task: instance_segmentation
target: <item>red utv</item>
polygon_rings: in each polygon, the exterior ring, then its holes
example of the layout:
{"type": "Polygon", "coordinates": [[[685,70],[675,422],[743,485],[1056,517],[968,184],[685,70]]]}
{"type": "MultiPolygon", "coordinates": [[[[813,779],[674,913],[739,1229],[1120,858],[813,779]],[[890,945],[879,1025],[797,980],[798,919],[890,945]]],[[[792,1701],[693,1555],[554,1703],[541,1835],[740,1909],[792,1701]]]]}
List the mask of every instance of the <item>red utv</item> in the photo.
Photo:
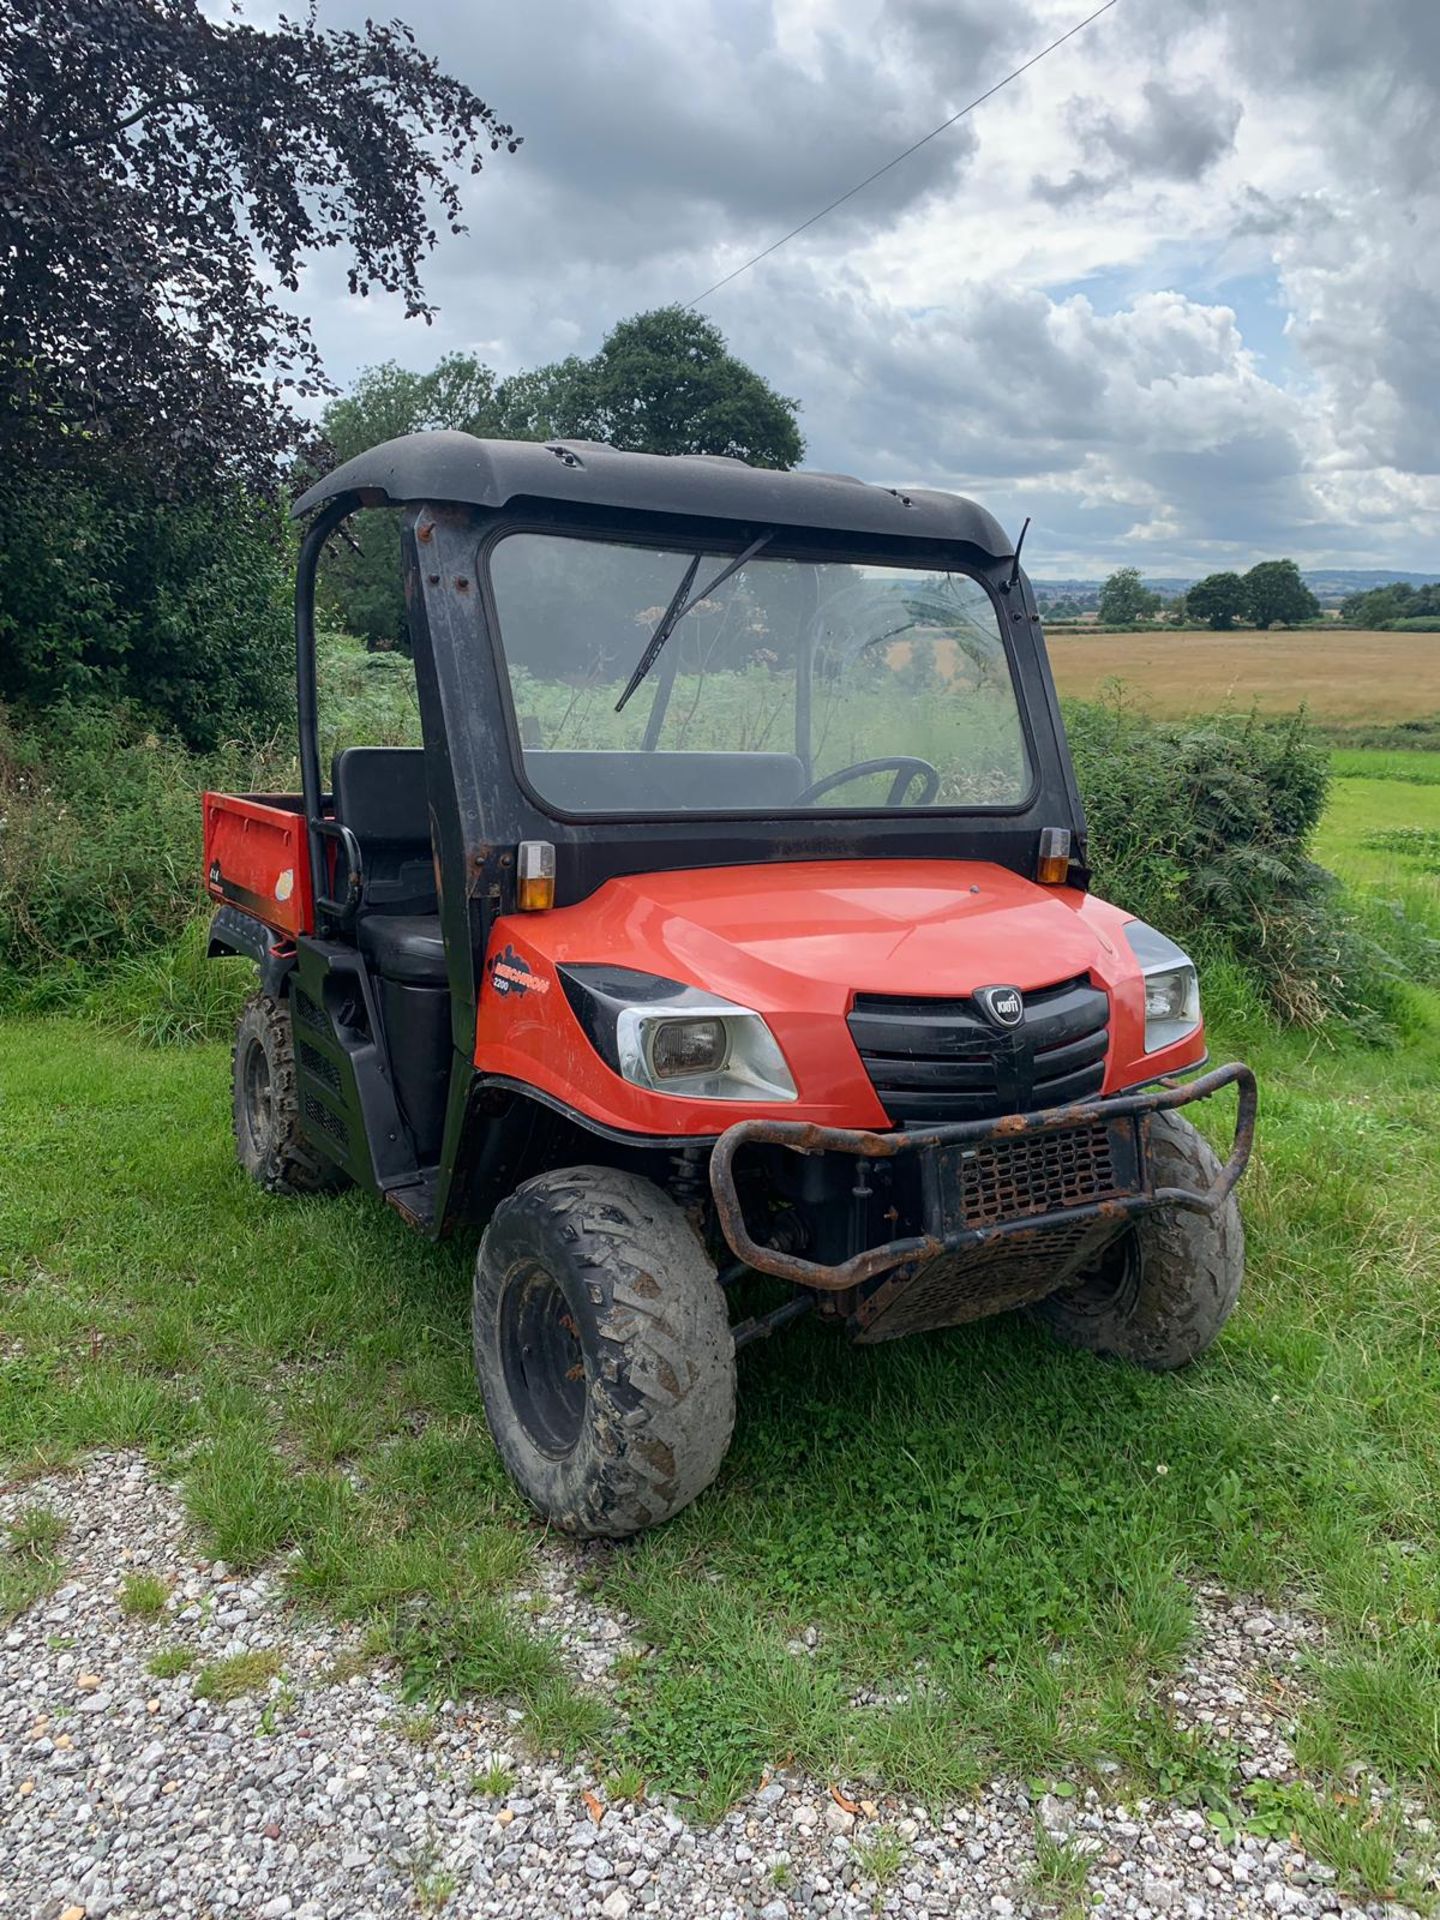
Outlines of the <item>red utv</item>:
{"type": "Polygon", "coordinates": [[[670,1517],[716,1477],[733,1428],[737,1348],[810,1311],[866,1343],[1024,1307],[1064,1342],[1160,1369],[1184,1365],[1213,1342],[1238,1296],[1244,1255],[1235,1190],[1254,1129],[1255,1081],[1240,1063],[1180,1081],[1207,1058],[1194,965],[1165,935],[1087,893],[1086,830],[1033,598],[1010,540],[969,500],[704,457],[655,458],[583,443],[511,444],[440,432],[397,439],[343,465],[297,503],[308,524],[297,571],[300,796],[205,796],[205,859],[217,911],[210,950],[251,956],[261,971],[235,1046],[234,1119],[240,1163],[275,1193],[360,1183],[429,1237],[480,1224],[473,1321],[476,1369],[494,1439],[519,1488],[545,1518],[576,1534],[625,1535],[670,1517]],[[347,514],[398,507],[424,748],[350,747],[323,775],[317,734],[314,587],[320,551],[347,514]],[[1234,1083],[1240,1096],[1235,1145],[1223,1166],[1179,1110],[1234,1083]],[[726,1290],[750,1273],[786,1284],[777,1306],[732,1326],[726,1290]]]}

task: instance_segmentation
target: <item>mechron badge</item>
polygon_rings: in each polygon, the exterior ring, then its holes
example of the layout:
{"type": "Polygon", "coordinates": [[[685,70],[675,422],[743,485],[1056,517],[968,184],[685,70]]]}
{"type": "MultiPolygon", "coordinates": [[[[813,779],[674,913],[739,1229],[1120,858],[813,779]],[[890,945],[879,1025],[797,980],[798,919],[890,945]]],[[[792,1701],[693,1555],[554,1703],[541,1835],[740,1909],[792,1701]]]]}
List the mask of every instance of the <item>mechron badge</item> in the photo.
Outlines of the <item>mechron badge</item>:
{"type": "Polygon", "coordinates": [[[984,1014],[997,1026],[1009,1029],[1019,1025],[1024,1016],[1024,1003],[1020,991],[1012,986],[991,986],[976,990],[974,997],[984,1014]]]}

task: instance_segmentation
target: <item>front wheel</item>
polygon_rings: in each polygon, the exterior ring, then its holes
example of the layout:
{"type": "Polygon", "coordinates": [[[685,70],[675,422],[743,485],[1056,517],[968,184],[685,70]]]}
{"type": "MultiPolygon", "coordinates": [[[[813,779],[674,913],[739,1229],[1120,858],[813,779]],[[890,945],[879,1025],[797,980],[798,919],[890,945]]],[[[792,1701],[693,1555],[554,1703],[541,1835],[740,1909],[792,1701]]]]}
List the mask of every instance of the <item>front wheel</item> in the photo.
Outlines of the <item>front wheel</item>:
{"type": "Polygon", "coordinates": [[[695,1231],[675,1203],[654,1184],[633,1174],[593,1166],[551,1171],[527,1182],[498,1206],[484,1235],[476,1262],[473,1303],[474,1360],[490,1428],[504,1464],[523,1496],[546,1520],[570,1534],[620,1538],[664,1521],[691,1502],[715,1478],[731,1439],[735,1410],[735,1359],[724,1295],[695,1231]]]}
{"type": "MultiPolygon", "coordinates": [[[[1123,1358],[1152,1371],[1172,1370],[1192,1362],[1214,1342],[1238,1299],[1244,1268],[1244,1233],[1237,1202],[1232,1194],[1215,1214],[1161,1208],[1140,1215],[1077,1280],[1029,1309],[1063,1344],[1123,1358]]],[[[1151,1116],[1149,1153],[1153,1184],[1203,1191],[1216,1184],[1222,1170],[1212,1148],[1186,1119],[1162,1110],[1151,1116]]]]}

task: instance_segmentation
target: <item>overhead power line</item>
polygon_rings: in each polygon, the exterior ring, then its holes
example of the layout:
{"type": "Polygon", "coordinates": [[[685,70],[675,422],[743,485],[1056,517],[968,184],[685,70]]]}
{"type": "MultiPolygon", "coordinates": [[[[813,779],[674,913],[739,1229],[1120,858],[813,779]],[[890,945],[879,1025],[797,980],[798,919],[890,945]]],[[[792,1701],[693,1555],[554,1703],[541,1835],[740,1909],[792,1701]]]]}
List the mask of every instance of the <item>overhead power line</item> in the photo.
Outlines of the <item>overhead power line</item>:
{"type": "Polygon", "coordinates": [[[1083,31],[1116,4],[1118,0],[1105,0],[1102,5],[954,114],[789,231],[684,304],[687,309],[696,307],[716,292],[774,253],[971,113],[1068,41],[1083,31]]]}

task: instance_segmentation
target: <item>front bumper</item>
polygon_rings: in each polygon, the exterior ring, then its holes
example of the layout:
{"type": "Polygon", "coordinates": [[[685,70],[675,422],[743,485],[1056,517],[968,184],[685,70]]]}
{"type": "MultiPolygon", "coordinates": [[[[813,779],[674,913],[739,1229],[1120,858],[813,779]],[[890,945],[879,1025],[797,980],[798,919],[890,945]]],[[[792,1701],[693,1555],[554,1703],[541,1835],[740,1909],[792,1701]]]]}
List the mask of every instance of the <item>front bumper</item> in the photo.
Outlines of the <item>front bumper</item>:
{"type": "Polygon", "coordinates": [[[1118,1226],[1131,1216],[1162,1206],[1214,1214],[1229,1198],[1247,1164],[1253,1143],[1257,1104],[1256,1081],[1248,1066],[1235,1061],[1188,1082],[1041,1112],[881,1133],[767,1119],[740,1121],[720,1136],[711,1155],[710,1178],[720,1226],[733,1255],[748,1267],[818,1292],[841,1293],[894,1269],[991,1248],[1000,1242],[1085,1224],[1118,1226]],[[920,1155],[925,1232],[871,1247],[836,1265],[823,1265],[755,1240],[747,1227],[733,1169],[737,1153],[751,1145],[779,1146],[802,1154],[843,1153],[860,1163],[920,1155]],[[1233,1084],[1238,1092],[1234,1143],[1214,1185],[1205,1192],[1152,1185],[1147,1144],[1148,1116],[1204,1099],[1233,1084]]]}

